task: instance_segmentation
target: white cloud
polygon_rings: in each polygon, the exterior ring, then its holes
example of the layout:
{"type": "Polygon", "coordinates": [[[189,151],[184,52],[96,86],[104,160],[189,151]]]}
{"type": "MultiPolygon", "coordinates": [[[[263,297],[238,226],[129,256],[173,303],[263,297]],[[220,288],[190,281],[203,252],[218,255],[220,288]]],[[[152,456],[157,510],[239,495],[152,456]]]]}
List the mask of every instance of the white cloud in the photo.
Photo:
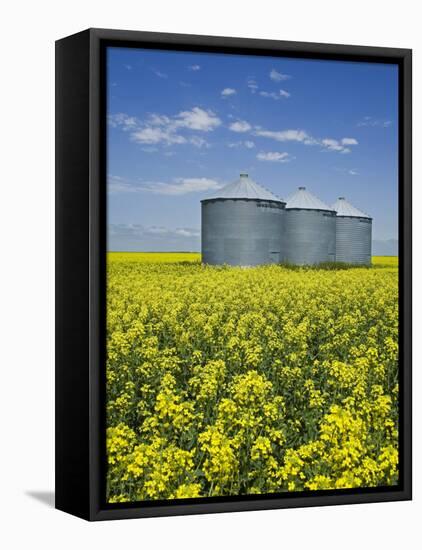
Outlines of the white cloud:
{"type": "Polygon", "coordinates": [[[308,139],[310,140],[312,139],[305,131],[301,130],[295,130],[291,129],[280,131],[270,131],[259,128],[253,133],[257,136],[271,138],[277,141],[282,142],[289,141],[304,142],[308,139]]]}
{"type": "Polygon", "coordinates": [[[290,141],[303,143],[305,145],[315,146],[316,145],[320,146],[325,151],[333,151],[346,154],[351,152],[350,146],[359,144],[355,138],[343,138],[340,140],[330,138],[318,139],[313,137],[303,130],[295,130],[291,129],[280,131],[274,131],[266,130],[260,127],[255,127],[254,135],[261,137],[265,137],[273,139],[279,142],[283,142],[290,141]]]}
{"type": "Polygon", "coordinates": [[[153,127],[146,127],[133,132],[131,135],[131,139],[137,143],[146,144],[156,144],[163,143],[167,145],[176,144],[183,144],[187,142],[186,138],[176,133],[171,129],[164,129],[158,126],[153,127]]]}
{"type": "Polygon", "coordinates": [[[158,70],[153,69],[154,74],[158,77],[160,78],[167,79],[168,77],[168,75],[167,74],[162,72],[158,70]]]}
{"type": "Polygon", "coordinates": [[[194,107],[191,111],[184,111],[176,115],[174,123],[176,126],[188,128],[192,130],[206,131],[207,132],[213,130],[221,124],[221,120],[210,110],[204,110],[198,107],[194,107]]]}
{"type": "Polygon", "coordinates": [[[165,115],[161,115],[153,113],[154,114],[150,114],[148,120],[148,124],[158,126],[163,126],[170,125],[171,121],[171,118],[165,115]]]}
{"type": "Polygon", "coordinates": [[[361,174],[355,169],[351,169],[342,167],[333,167],[334,170],[343,174],[353,176],[357,176],[361,174]]]}
{"type": "Polygon", "coordinates": [[[291,77],[290,75],[284,74],[280,72],[275,69],[272,69],[269,75],[271,79],[277,82],[282,81],[284,81],[290,79],[291,77]]]}
{"type": "Polygon", "coordinates": [[[203,192],[212,190],[216,190],[222,187],[222,184],[213,179],[201,177],[197,178],[182,178],[180,177],[174,178],[168,182],[156,181],[131,181],[121,177],[113,175],[109,175],[107,179],[107,188],[108,192],[114,194],[151,193],[161,195],[166,195],[179,196],[191,193],[203,192]]]}
{"type": "Polygon", "coordinates": [[[224,88],[221,92],[221,96],[224,98],[226,98],[237,93],[235,89],[231,88],[224,88]]]}
{"type": "Polygon", "coordinates": [[[341,143],[337,140],[329,138],[324,138],[321,142],[323,146],[332,151],[341,151],[345,148],[340,144],[341,143]]]}
{"type": "Polygon", "coordinates": [[[271,98],[275,100],[278,100],[279,98],[278,94],[277,94],[274,92],[260,91],[259,93],[262,97],[271,98]]]}
{"type": "Polygon", "coordinates": [[[143,186],[143,190],[156,194],[165,195],[184,195],[190,193],[204,192],[206,191],[219,189],[222,185],[215,180],[207,178],[175,178],[172,182],[168,183],[160,182],[149,182],[143,186]]]}
{"type": "Polygon", "coordinates": [[[130,130],[136,127],[138,123],[137,119],[124,113],[116,113],[118,114],[108,115],[108,122],[113,128],[120,127],[124,130],[130,130]]]}
{"type": "Polygon", "coordinates": [[[391,126],[392,125],[392,121],[387,119],[374,119],[373,117],[369,116],[365,116],[362,120],[357,123],[358,128],[359,127],[381,127],[386,128],[391,126]]]}
{"type": "Polygon", "coordinates": [[[358,143],[358,141],[354,138],[343,138],[341,141],[342,145],[357,145],[358,143]]]}
{"type": "Polygon", "coordinates": [[[189,143],[197,147],[205,147],[209,145],[202,137],[181,135],[186,131],[210,132],[220,125],[222,121],[211,111],[195,107],[189,111],[183,111],[174,116],[170,116],[154,113],[150,114],[145,121],[141,121],[135,117],[122,113],[115,114],[108,117],[109,124],[113,127],[118,127],[125,131],[130,131],[130,136],[132,140],[138,143],[146,145],[156,145],[161,144],[165,145],[182,144],[189,143]]]}
{"type": "Polygon", "coordinates": [[[313,136],[307,136],[303,141],[304,144],[307,145],[321,145],[321,142],[315,138],[311,137],[313,136]]]}
{"type": "Polygon", "coordinates": [[[235,132],[242,133],[249,131],[252,128],[250,124],[246,121],[239,120],[235,122],[234,122],[229,125],[229,129],[235,132]]]}
{"type": "Polygon", "coordinates": [[[115,241],[120,238],[125,238],[131,241],[141,240],[146,237],[151,237],[155,239],[170,239],[198,238],[200,235],[200,230],[196,228],[183,227],[179,228],[170,228],[163,226],[143,226],[139,224],[108,224],[108,230],[109,236],[115,241]]]}
{"type": "Polygon", "coordinates": [[[242,141],[232,142],[228,143],[228,147],[231,148],[235,148],[244,147],[248,149],[251,149],[255,147],[255,143],[253,141],[247,140],[246,141],[242,141]]]}
{"type": "Polygon", "coordinates": [[[118,176],[113,175],[109,175],[107,179],[107,189],[108,193],[114,194],[129,193],[134,193],[138,192],[136,185],[133,185],[129,182],[123,178],[118,176]]]}
{"type": "Polygon", "coordinates": [[[168,233],[168,229],[166,227],[160,226],[151,226],[146,228],[145,227],[144,233],[151,235],[164,235],[168,233]]]}
{"type": "Polygon", "coordinates": [[[188,69],[192,71],[199,71],[201,68],[201,66],[197,64],[192,65],[188,66],[188,69]]]}
{"type": "Polygon", "coordinates": [[[189,139],[189,142],[196,147],[201,148],[206,147],[204,148],[208,148],[211,146],[210,145],[206,140],[201,137],[197,136],[194,136],[189,139]]]}
{"type": "Polygon", "coordinates": [[[273,92],[264,91],[260,91],[259,94],[264,97],[270,98],[275,100],[279,100],[283,98],[289,98],[291,94],[285,90],[281,89],[280,88],[279,93],[273,92]]]}
{"type": "Polygon", "coordinates": [[[255,80],[253,79],[249,79],[247,82],[247,87],[252,91],[250,92],[254,94],[258,88],[258,86],[255,80]]]}
{"type": "Polygon", "coordinates": [[[350,153],[351,149],[346,145],[352,146],[358,144],[357,140],[353,138],[343,138],[340,140],[330,138],[326,138],[321,141],[321,145],[326,148],[327,151],[336,151],[345,154],[350,153]]]}
{"type": "Polygon", "coordinates": [[[175,234],[179,236],[186,237],[199,237],[200,233],[199,229],[185,228],[176,228],[174,231],[175,234]]]}
{"type": "Polygon", "coordinates": [[[290,161],[295,157],[292,157],[289,153],[285,152],[261,152],[257,154],[257,159],[261,161],[274,162],[278,162],[285,163],[290,161]]]}

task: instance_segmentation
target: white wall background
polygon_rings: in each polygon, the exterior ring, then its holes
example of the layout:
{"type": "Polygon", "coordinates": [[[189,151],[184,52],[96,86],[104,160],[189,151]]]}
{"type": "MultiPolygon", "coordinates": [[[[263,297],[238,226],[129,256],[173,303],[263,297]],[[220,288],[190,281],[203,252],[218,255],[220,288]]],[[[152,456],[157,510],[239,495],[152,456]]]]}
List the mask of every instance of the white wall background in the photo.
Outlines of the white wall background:
{"type": "MultiPolygon", "coordinates": [[[[3,538],[3,548],[147,548],[251,548],[374,549],[418,548],[421,541],[421,408],[419,399],[415,399],[414,415],[415,433],[415,498],[413,502],[377,504],[125,521],[90,524],[54,510],[44,502],[50,500],[53,484],[54,259],[54,40],[89,27],[97,27],[400,47],[414,48],[414,204],[421,204],[422,194],[419,184],[421,174],[419,129],[421,129],[422,92],[421,71],[422,39],[417,3],[412,0],[356,0],[352,2],[333,0],[283,2],[279,0],[262,0],[252,3],[222,0],[156,0],[147,2],[123,0],[15,1],[1,6],[0,121],[1,156],[0,197],[0,442],[0,545],[3,538]]],[[[415,331],[414,392],[417,397],[421,387],[421,352],[419,347],[421,291],[417,281],[422,265],[419,244],[421,236],[421,216],[415,216],[415,331]]]]}

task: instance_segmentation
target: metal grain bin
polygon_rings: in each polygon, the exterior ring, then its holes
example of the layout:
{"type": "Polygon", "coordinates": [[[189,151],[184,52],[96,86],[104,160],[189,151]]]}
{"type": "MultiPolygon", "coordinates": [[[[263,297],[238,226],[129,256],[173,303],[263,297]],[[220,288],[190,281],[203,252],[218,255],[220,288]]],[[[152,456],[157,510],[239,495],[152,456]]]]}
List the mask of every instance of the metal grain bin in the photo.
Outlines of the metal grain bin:
{"type": "Polygon", "coordinates": [[[285,202],[255,182],[246,174],[240,174],[240,179],[224,187],[211,197],[201,201],[201,235],[202,263],[215,265],[226,264],[236,266],[251,266],[281,262],[284,257],[283,245],[285,202]]]}
{"type": "Polygon", "coordinates": [[[344,197],[340,197],[332,207],[337,212],[336,221],[336,261],[364,265],[371,265],[372,240],[372,218],[363,212],[351,205],[344,197]]]}
{"type": "Polygon", "coordinates": [[[286,254],[285,258],[288,263],[299,265],[311,265],[329,261],[335,261],[336,233],[336,215],[335,211],[309,192],[303,187],[299,187],[297,192],[287,199],[285,228],[286,254]]]}

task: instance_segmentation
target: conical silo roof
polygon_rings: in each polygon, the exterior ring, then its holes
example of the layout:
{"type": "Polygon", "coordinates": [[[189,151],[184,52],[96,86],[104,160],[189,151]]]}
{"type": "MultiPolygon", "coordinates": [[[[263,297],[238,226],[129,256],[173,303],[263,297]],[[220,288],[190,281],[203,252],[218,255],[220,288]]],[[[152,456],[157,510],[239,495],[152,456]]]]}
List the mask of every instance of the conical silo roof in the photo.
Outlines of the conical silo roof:
{"type": "Polygon", "coordinates": [[[353,217],[366,218],[371,219],[371,217],[365,213],[360,210],[356,208],[351,204],[343,197],[339,197],[336,202],[332,205],[332,209],[336,211],[338,216],[353,217]]]}
{"type": "Polygon", "coordinates": [[[212,195],[203,200],[226,199],[246,199],[284,202],[283,200],[257,183],[245,173],[241,173],[239,179],[225,186],[212,195]]]}
{"type": "Polygon", "coordinates": [[[297,191],[288,198],[286,204],[286,209],[298,209],[319,210],[332,211],[333,209],[311,193],[307,191],[305,187],[299,187],[297,191]]]}

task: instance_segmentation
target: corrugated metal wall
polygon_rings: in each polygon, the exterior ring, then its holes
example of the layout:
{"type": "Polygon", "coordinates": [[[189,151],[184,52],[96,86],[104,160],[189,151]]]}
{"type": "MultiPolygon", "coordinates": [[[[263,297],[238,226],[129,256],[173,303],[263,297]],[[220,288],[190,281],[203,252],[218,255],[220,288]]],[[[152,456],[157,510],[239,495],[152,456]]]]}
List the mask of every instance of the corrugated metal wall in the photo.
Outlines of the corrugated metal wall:
{"type": "Polygon", "coordinates": [[[372,243],[372,220],[367,218],[345,217],[337,216],[336,221],[336,261],[356,264],[367,265],[371,265],[372,243]]]}
{"type": "Polygon", "coordinates": [[[249,266],[282,262],[285,255],[283,247],[284,239],[284,203],[272,201],[237,199],[216,199],[202,201],[201,205],[202,211],[202,259],[203,263],[214,265],[227,264],[237,266],[249,266]]]}
{"type": "Polygon", "coordinates": [[[329,261],[335,261],[336,255],[336,216],[335,212],[304,209],[286,209],[285,232],[285,260],[289,263],[297,265],[311,265],[329,261]]]}

